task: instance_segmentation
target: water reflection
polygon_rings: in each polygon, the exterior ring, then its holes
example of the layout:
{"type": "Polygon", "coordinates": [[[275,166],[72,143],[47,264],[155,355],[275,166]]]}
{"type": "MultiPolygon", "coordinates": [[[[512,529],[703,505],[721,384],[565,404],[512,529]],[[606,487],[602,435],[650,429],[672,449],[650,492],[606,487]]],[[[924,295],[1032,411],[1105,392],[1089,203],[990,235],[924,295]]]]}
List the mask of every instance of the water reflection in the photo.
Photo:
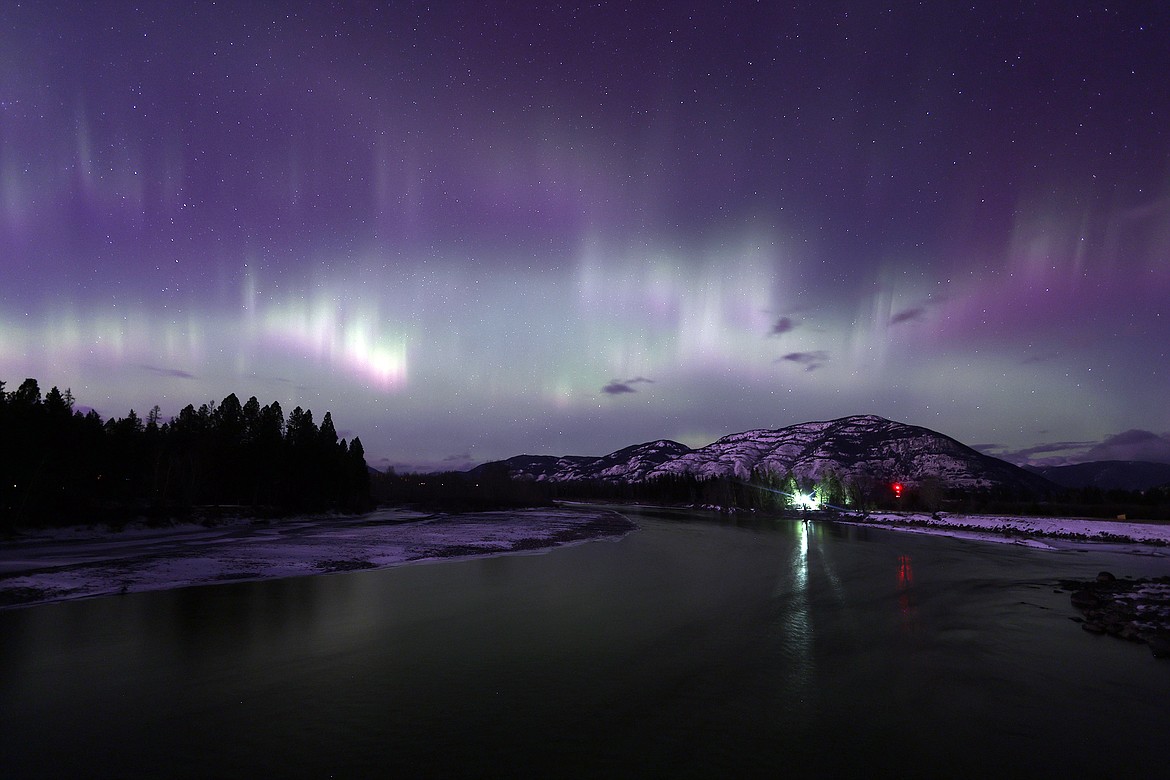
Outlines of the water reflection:
{"type": "Polygon", "coordinates": [[[898,556],[897,571],[896,577],[899,608],[902,619],[903,628],[912,631],[917,630],[917,609],[913,599],[913,573],[911,557],[904,554],[898,556]]]}
{"type": "Polygon", "coordinates": [[[810,540],[810,525],[806,519],[794,523],[796,538],[788,564],[788,572],[781,576],[776,591],[780,620],[783,631],[781,646],[789,669],[788,694],[799,701],[805,701],[813,682],[816,670],[813,655],[814,630],[812,618],[809,588],[810,576],[809,554],[810,540]]]}
{"type": "Polygon", "coordinates": [[[820,569],[830,585],[834,602],[838,605],[843,607],[848,606],[848,601],[845,597],[843,583],[829,554],[833,545],[824,543],[826,536],[831,537],[842,538],[840,529],[836,524],[810,521],[806,526],[806,533],[814,539],[816,543],[815,548],[820,565],[820,569]]]}
{"type": "Polygon", "coordinates": [[[799,542],[798,551],[795,557],[795,569],[797,573],[797,579],[801,590],[807,589],[808,569],[809,529],[809,522],[805,520],[799,524],[799,542]]]}

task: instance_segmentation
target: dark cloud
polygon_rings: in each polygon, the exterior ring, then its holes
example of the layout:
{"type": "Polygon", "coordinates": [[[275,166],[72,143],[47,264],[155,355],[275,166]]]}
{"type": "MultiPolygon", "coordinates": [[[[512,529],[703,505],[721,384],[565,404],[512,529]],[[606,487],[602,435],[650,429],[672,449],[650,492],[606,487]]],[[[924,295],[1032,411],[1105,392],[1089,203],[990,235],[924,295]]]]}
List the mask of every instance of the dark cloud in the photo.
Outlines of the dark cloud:
{"type": "Polygon", "coordinates": [[[139,367],[144,370],[160,375],[188,379],[196,379],[195,375],[183,370],[158,367],[142,363],[139,367]]]}
{"type": "Polygon", "coordinates": [[[471,456],[469,452],[447,455],[438,460],[394,461],[385,458],[381,458],[371,463],[377,470],[385,472],[390,469],[399,474],[411,473],[416,474],[429,474],[456,471],[466,471],[479,464],[471,456]]]}
{"type": "Polygon", "coordinates": [[[613,381],[603,387],[602,392],[612,395],[616,395],[636,392],[636,390],[625,383],[613,381]]]}
{"type": "Polygon", "coordinates": [[[1170,464],[1170,435],[1162,435],[1139,429],[1132,429],[1106,438],[1101,442],[1085,441],[1061,441],[1042,444],[1018,450],[994,451],[1000,449],[998,445],[982,445],[973,447],[987,454],[1021,465],[1052,466],[1107,460],[1161,462],[1170,464]]]}
{"type": "Polygon", "coordinates": [[[824,365],[829,359],[829,353],[825,351],[819,351],[798,352],[788,353],[775,362],[785,361],[794,363],[804,366],[806,371],[812,371],[824,365]]]}
{"type": "Polygon", "coordinates": [[[1161,435],[1145,430],[1131,429],[1110,437],[1090,448],[1085,454],[1084,461],[1100,460],[1132,460],[1170,463],[1170,436],[1161,435]]]}
{"type": "Polygon", "coordinates": [[[768,335],[780,335],[792,331],[796,326],[789,317],[780,317],[773,326],[768,335]]]}
{"type": "Polygon", "coordinates": [[[915,307],[898,312],[893,315],[890,320],[890,325],[895,325],[908,322],[919,321],[923,319],[925,315],[925,309],[922,307],[915,307]]]}
{"type": "Polygon", "coordinates": [[[1036,455],[1048,453],[1063,452],[1071,450],[1081,450],[1093,446],[1094,442],[1084,441],[1064,441],[1047,443],[1015,451],[1016,455],[1027,458],[1036,455]]]}
{"type": "Polygon", "coordinates": [[[1082,455],[1086,449],[1094,445],[1092,441],[1062,441],[1051,442],[1017,450],[1009,450],[998,444],[988,444],[970,445],[978,451],[1018,465],[1051,466],[1084,461],[1082,455]]]}
{"type": "Polygon", "coordinates": [[[624,380],[613,380],[602,388],[602,392],[611,395],[617,395],[637,392],[632,385],[640,383],[653,383],[653,380],[640,376],[632,379],[624,380]]]}

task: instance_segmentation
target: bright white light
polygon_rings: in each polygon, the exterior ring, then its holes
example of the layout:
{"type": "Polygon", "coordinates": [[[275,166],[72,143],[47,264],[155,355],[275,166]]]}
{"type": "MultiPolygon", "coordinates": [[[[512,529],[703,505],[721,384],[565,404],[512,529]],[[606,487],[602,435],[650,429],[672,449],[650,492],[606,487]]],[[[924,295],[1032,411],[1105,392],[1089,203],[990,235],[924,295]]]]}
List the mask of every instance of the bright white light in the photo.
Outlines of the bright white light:
{"type": "Polygon", "coordinates": [[[820,501],[816,498],[814,494],[808,494],[794,493],[793,498],[794,504],[797,508],[811,510],[819,509],[820,505],[820,501]]]}

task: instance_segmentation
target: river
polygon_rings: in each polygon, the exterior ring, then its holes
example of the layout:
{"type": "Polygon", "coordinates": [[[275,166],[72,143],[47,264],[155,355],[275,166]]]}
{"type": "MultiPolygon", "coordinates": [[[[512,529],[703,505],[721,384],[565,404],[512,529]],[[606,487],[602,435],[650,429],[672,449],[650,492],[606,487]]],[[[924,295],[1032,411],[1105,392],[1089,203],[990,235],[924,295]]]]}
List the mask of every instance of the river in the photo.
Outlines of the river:
{"type": "Polygon", "coordinates": [[[1093,577],[1101,568],[1132,577],[1169,574],[1170,559],[1089,547],[1052,551],[825,523],[730,520],[700,513],[630,510],[640,528],[619,541],[596,541],[536,555],[514,555],[64,602],[0,612],[0,777],[97,777],[638,776],[642,777],[787,776],[925,777],[1159,775],[1165,772],[1165,737],[1170,731],[1170,662],[1156,660],[1145,646],[1089,635],[1074,622],[1068,594],[1053,592],[1056,579],[1093,577]]]}

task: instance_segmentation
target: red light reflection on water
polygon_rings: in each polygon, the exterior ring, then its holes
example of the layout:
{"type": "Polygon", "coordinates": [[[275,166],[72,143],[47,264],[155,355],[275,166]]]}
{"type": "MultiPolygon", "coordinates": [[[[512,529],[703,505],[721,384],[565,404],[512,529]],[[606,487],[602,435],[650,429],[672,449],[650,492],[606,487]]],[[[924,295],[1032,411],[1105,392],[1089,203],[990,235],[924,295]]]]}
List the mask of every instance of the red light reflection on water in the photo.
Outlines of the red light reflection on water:
{"type": "Polygon", "coordinates": [[[904,621],[907,625],[911,624],[915,616],[915,608],[911,599],[911,587],[913,583],[913,570],[910,556],[906,555],[898,555],[897,582],[899,607],[904,621]]]}
{"type": "Polygon", "coordinates": [[[898,556],[898,567],[897,578],[899,590],[904,590],[912,584],[913,578],[912,566],[910,557],[905,555],[898,556]]]}

